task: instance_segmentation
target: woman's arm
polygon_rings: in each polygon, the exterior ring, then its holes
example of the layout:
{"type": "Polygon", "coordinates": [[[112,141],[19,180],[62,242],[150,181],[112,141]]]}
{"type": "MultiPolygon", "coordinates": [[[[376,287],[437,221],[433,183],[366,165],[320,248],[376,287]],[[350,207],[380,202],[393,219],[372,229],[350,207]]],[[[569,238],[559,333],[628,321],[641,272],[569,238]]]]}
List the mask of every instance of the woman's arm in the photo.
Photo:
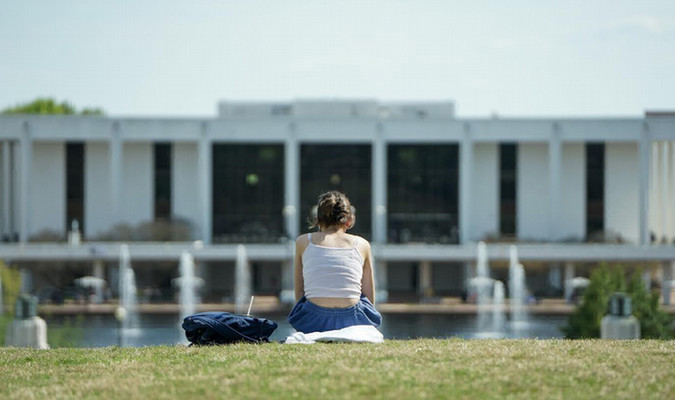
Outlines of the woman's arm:
{"type": "Polygon", "coordinates": [[[365,296],[371,301],[371,303],[375,304],[375,287],[373,266],[374,264],[371,248],[370,244],[365,240],[361,241],[366,244],[362,248],[363,250],[364,260],[362,280],[362,291],[365,296]]]}
{"type": "Polygon", "coordinates": [[[295,248],[294,267],[294,290],[296,303],[304,294],[304,281],[303,274],[302,255],[305,249],[308,245],[308,241],[305,235],[300,235],[296,240],[295,248]]]}

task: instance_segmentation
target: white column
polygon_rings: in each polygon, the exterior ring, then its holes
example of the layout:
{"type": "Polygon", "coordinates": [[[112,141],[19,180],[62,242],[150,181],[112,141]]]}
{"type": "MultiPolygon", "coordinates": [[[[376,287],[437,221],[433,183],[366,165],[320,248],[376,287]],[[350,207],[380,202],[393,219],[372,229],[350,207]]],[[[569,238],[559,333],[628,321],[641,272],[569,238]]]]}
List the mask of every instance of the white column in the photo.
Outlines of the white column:
{"type": "Polygon", "coordinates": [[[548,278],[548,282],[551,288],[558,290],[562,287],[561,283],[562,279],[562,269],[560,263],[554,263],[549,266],[548,278]]]}
{"type": "Polygon", "coordinates": [[[656,177],[658,173],[657,167],[658,161],[658,152],[656,143],[650,143],[650,154],[649,187],[649,199],[648,216],[649,220],[648,227],[650,238],[650,244],[652,234],[657,235],[658,230],[657,212],[658,208],[656,204],[658,198],[657,193],[657,186],[658,180],[656,177]]]}
{"type": "Polygon", "coordinates": [[[471,230],[470,224],[471,208],[471,190],[472,170],[474,146],[471,136],[471,127],[467,122],[464,127],[464,136],[460,148],[460,193],[459,197],[460,229],[460,243],[464,244],[468,243],[471,230]]]}
{"type": "Polygon", "coordinates": [[[199,142],[199,197],[201,214],[201,239],[204,244],[211,244],[212,240],[212,148],[212,144],[209,136],[207,124],[204,122],[201,127],[201,136],[199,142]]]}
{"type": "Polygon", "coordinates": [[[300,175],[300,157],[299,144],[296,137],[294,122],[288,125],[288,133],[284,145],[284,203],[283,212],[285,232],[288,238],[288,258],[282,264],[281,290],[280,299],[282,303],[293,303],[295,299],[294,288],[294,271],[295,239],[300,233],[299,226],[298,213],[300,208],[299,199],[300,187],[299,189],[300,175]]]}
{"type": "Polygon", "coordinates": [[[299,145],[295,133],[295,126],[292,122],[288,128],[289,132],[284,145],[284,160],[285,164],[284,175],[284,203],[283,214],[286,233],[290,241],[294,241],[300,233],[298,215],[300,208],[300,203],[299,199],[300,189],[299,185],[300,179],[300,156],[299,145]]]}
{"type": "Polygon", "coordinates": [[[550,199],[549,222],[549,239],[555,241],[560,239],[560,233],[562,229],[560,218],[562,214],[561,204],[561,177],[562,165],[561,144],[560,133],[557,124],[554,124],[553,131],[550,139],[549,146],[550,199]]]}
{"type": "Polygon", "coordinates": [[[469,261],[463,263],[463,273],[462,271],[463,277],[463,282],[465,282],[469,279],[476,277],[476,271],[475,262],[469,261]]]}
{"type": "Polygon", "coordinates": [[[31,293],[33,290],[33,273],[31,269],[25,268],[20,268],[19,272],[20,276],[20,294],[27,293],[31,293]]]}
{"type": "Polygon", "coordinates": [[[564,278],[564,294],[566,302],[571,302],[571,297],[573,293],[573,279],[575,276],[575,268],[573,263],[568,262],[565,263],[564,278]]]}
{"type": "Polygon", "coordinates": [[[430,261],[421,261],[419,265],[419,275],[418,282],[419,280],[418,293],[422,299],[424,298],[433,296],[432,277],[432,266],[430,261]]]}
{"type": "Polygon", "coordinates": [[[281,287],[280,300],[282,303],[291,304],[295,302],[294,283],[294,264],[295,242],[290,239],[287,243],[287,249],[288,253],[286,259],[282,262],[281,271],[281,287]]]}
{"type": "Polygon", "coordinates": [[[675,268],[675,261],[671,262],[664,262],[662,265],[662,283],[661,281],[663,304],[666,305],[670,305],[670,300],[673,283],[673,271],[675,268]]]}
{"type": "Polygon", "coordinates": [[[111,185],[112,227],[122,221],[122,173],[123,151],[123,144],[120,135],[119,121],[113,124],[113,130],[109,146],[111,185]]]}
{"type": "Polygon", "coordinates": [[[23,128],[23,134],[21,138],[21,169],[20,192],[20,242],[25,244],[28,240],[30,227],[30,223],[29,219],[31,207],[30,189],[30,185],[32,158],[32,148],[33,144],[30,135],[29,123],[25,122],[23,128]]]}
{"type": "Polygon", "coordinates": [[[647,245],[650,243],[649,220],[649,211],[650,173],[650,162],[651,144],[649,130],[645,124],[639,144],[640,158],[640,186],[639,201],[640,245],[647,245]]]}
{"type": "Polygon", "coordinates": [[[376,301],[381,303],[388,301],[388,284],[387,286],[388,278],[388,267],[386,261],[378,261],[376,257],[374,257],[374,265],[375,263],[374,271],[376,286],[376,301]]]}
{"type": "MultiPolygon", "coordinates": [[[[7,187],[7,181],[5,176],[7,168],[5,164],[5,160],[7,156],[6,150],[8,146],[9,141],[2,141],[0,144],[1,149],[0,160],[0,242],[3,236],[5,236],[7,232],[6,227],[7,215],[5,211],[7,187]]],[[[0,306],[0,314],[3,312],[0,306]]],[[[0,301],[1,304],[1,298],[0,301]]]]}
{"type": "Polygon", "coordinates": [[[675,244],[675,142],[670,142],[669,145],[668,174],[669,174],[668,185],[669,201],[668,203],[669,219],[670,244],[675,244]]]}
{"type": "Polygon", "coordinates": [[[652,274],[651,267],[650,269],[649,267],[642,271],[642,281],[644,285],[646,290],[651,293],[652,283],[652,274]]]}
{"type": "Polygon", "coordinates": [[[661,161],[661,177],[663,180],[661,184],[661,218],[663,221],[663,236],[668,244],[672,244],[673,236],[673,227],[671,223],[672,219],[673,207],[675,207],[675,203],[672,196],[672,189],[673,173],[671,161],[671,147],[669,142],[663,142],[661,145],[662,156],[661,161]]]}
{"type": "Polygon", "coordinates": [[[103,279],[105,278],[104,267],[104,262],[101,260],[95,260],[93,263],[92,276],[103,279]]]}
{"type": "Polygon", "coordinates": [[[11,169],[12,171],[11,148],[12,145],[10,141],[6,141],[3,143],[2,154],[2,186],[2,195],[3,193],[1,214],[2,220],[2,225],[1,229],[3,234],[11,238],[13,228],[11,224],[12,217],[12,185],[11,187],[12,178],[11,169]]]}
{"type": "Polygon", "coordinates": [[[372,203],[373,241],[376,243],[386,243],[387,238],[387,163],[386,144],[383,135],[383,128],[382,124],[378,124],[375,140],[372,146],[372,182],[373,182],[372,203]]]}
{"type": "Polygon", "coordinates": [[[654,223],[651,228],[654,232],[656,237],[656,242],[660,243],[664,234],[663,225],[662,204],[663,196],[662,198],[663,189],[662,185],[663,179],[661,142],[653,142],[652,145],[652,162],[653,172],[651,180],[652,191],[654,198],[652,214],[654,223]]]}
{"type": "MultiPolygon", "coordinates": [[[[92,276],[97,277],[95,278],[105,279],[104,261],[100,260],[95,260],[93,263],[93,267],[92,276]]],[[[103,292],[103,287],[98,285],[95,288],[95,297],[94,302],[98,304],[102,303],[104,299],[103,292]]]]}
{"type": "Polygon", "coordinates": [[[668,142],[661,142],[659,145],[659,177],[661,180],[659,183],[659,192],[660,196],[659,203],[659,219],[661,222],[661,235],[658,239],[667,240],[670,236],[668,229],[668,207],[669,209],[668,198],[668,142]]]}
{"type": "MultiPolygon", "coordinates": [[[[372,164],[371,168],[372,172],[372,203],[373,241],[376,246],[387,244],[387,146],[384,136],[384,126],[379,122],[377,129],[375,140],[372,146],[372,164]]],[[[386,262],[374,259],[374,271],[376,286],[376,301],[385,303],[388,299],[387,276],[387,266],[386,262]]]]}

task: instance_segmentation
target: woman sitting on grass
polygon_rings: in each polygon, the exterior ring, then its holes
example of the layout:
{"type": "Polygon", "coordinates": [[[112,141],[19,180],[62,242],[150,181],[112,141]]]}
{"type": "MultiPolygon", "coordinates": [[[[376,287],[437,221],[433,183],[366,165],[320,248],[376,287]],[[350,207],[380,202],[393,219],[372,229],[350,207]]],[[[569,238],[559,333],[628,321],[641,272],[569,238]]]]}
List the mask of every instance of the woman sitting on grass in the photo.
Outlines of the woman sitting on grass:
{"type": "Polygon", "coordinates": [[[288,322],[299,332],[307,333],[334,330],[356,325],[371,325],[377,327],[381,322],[381,314],[373,307],[375,289],[371,248],[368,241],[358,236],[345,233],[355,224],[355,215],[348,199],[343,193],[333,191],[322,194],[318,199],[317,216],[310,228],[318,227],[320,231],[299,236],[296,241],[294,281],[296,304],[288,316],[288,322]]]}

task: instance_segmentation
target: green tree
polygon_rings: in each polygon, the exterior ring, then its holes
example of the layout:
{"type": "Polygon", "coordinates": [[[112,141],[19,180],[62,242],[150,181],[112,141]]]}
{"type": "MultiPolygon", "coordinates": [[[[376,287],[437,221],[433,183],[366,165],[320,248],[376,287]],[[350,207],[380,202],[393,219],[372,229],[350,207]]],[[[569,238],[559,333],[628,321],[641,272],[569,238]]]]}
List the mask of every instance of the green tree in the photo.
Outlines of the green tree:
{"type": "Polygon", "coordinates": [[[574,312],[568,319],[568,325],[563,328],[566,337],[572,339],[600,337],[600,326],[602,317],[606,314],[609,299],[612,293],[624,289],[625,284],[622,271],[615,269],[610,270],[606,266],[602,266],[591,273],[590,282],[584,293],[581,303],[574,312]]]}
{"type": "Polygon", "coordinates": [[[658,291],[652,291],[651,293],[647,291],[639,273],[635,273],[629,282],[627,291],[631,294],[633,315],[640,321],[641,329],[641,337],[646,338],[665,339],[674,337],[672,317],[659,307],[660,296],[658,291]]]}
{"type": "Polygon", "coordinates": [[[21,280],[19,271],[17,267],[12,267],[5,264],[4,262],[0,261],[0,281],[2,297],[2,304],[5,308],[5,312],[14,313],[14,304],[19,294],[21,285],[21,280]]]}
{"type": "Polygon", "coordinates": [[[2,300],[0,303],[3,307],[3,310],[0,310],[0,346],[4,344],[6,328],[13,318],[14,310],[14,305],[19,294],[21,285],[21,280],[18,268],[7,266],[4,262],[0,261],[0,284],[2,300]]]}
{"type": "Polygon", "coordinates": [[[30,114],[53,115],[104,115],[103,109],[97,108],[85,108],[79,111],[67,101],[59,102],[51,98],[38,98],[30,102],[3,109],[0,114],[10,115],[15,114],[30,114]]]}
{"type": "Polygon", "coordinates": [[[610,267],[604,265],[592,272],[589,285],[584,294],[580,304],[569,318],[567,325],[562,329],[568,339],[593,338],[600,337],[601,320],[607,314],[609,298],[613,292],[627,292],[631,299],[633,314],[640,322],[641,338],[668,338],[673,337],[672,319],[669,315],[659,308],[659,294],[655,292],[650,293],[646,290],[639,271],[634,273],[627,285],[625,280],[623,271],[620,266],[610,267]]]}

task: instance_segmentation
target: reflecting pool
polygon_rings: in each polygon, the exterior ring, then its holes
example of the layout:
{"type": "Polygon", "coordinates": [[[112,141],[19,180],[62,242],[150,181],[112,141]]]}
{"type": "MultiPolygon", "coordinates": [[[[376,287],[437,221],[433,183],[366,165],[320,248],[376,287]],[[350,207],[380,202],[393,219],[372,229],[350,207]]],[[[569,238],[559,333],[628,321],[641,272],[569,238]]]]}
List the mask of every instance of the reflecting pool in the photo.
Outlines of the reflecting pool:
{"type": "MultiPolygon", "coordinates": [[[[380,328],[386,339],[441,338],[472,338],[495,337],[476,331],[476,315],[414,314],[383,314],[383,322],[380,328]]],[[[72,336],[77,341],[70,344],[76,347],[98,347],[113,346],[119,343],[118,323],[112,315],[87,315],[80,318],[55,316],[47,318],[48,329],[57,329],[64,326],[70,327],[71,332],[75,327],[83,330],[72,336]],[[74,328],[72,321],[77,321],[74,328]]],[[[126,331],[125,344],[129,346],[168,345],[186,343],[185,336],[176,316],[163,314],[145,314],[140,316],[139,328],[126,331]]],[[[566,322],[566,316],[556,315],[537,315],[530,318],[524,337],[546,339],[564,337],[560,329],[566,322]]],[[[275,314],[267,316],[279,324],[270,341],[282,341],[295,330],[286,322],[286,315],[275,314]]],[[[505,332],[496,337],[516,337],[511,333],[507,320],[505,332]]]]}

